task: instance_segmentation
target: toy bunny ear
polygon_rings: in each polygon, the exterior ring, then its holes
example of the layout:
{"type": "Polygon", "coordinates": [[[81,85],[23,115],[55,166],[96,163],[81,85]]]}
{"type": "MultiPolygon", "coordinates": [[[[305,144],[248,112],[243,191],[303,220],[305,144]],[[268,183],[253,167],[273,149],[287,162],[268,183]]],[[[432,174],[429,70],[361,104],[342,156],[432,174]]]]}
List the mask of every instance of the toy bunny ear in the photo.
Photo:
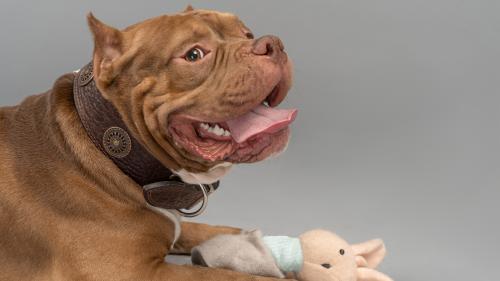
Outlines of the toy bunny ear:
{"type": "Polygon", "coordinates": [[[357,256],[356,259],[358,266],[372,268],[376,268],[384,258],[386,253],[386,249],[383,241],[379,239],[374,239],[376,240],[372,240],[365,242],[361,243],[352,245],[352,248],[355,256],[357,256]]]}
{"type": "Polygon", "coordinates": [[[384,274],[373,269],[369,268],[358,268],[357,271],[357,281],[393,281],[391,278],[384,274]]]}

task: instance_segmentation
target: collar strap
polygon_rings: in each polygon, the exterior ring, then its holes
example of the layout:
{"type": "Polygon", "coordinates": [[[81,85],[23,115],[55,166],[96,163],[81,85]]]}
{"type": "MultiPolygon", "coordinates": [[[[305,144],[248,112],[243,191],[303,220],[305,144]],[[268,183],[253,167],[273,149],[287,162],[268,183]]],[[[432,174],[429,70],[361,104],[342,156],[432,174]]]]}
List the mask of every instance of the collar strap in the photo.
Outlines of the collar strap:
{"type": "MultiPolygon", "coordinates": [[[[129,132],[120,115],[112,104],[103,97],[97,88],[93,76],[93,65],[89,63],[75,74],[73,90],[74,102],[81,121],[90,139],[101,152],[114,162],[119,169],[142,187],[145,200],[152,206],[167,209],[190,209],[200,201],[204,200],[203,209],[206,202],[206,196],[217,189],[220,181],[210,184],[190,184],[183,182],[170,170],[164,166],[139,143],[129,132]]],[[[182,214],[191,214],[182,212],[182,214]]]]}

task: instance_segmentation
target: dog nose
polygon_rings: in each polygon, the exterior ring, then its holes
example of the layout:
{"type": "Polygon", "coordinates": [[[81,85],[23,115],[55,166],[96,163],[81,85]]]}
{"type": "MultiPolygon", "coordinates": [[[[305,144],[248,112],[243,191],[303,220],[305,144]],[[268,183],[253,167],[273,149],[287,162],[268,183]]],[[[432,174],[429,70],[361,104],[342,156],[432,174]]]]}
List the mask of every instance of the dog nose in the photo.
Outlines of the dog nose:
{"type": "Polygon", "coordinates": [[[278,37],[270,35],[266,35],[255,40],[252,51],[252,53],[256,55],[269,56],[273,58],[276,58],[279,54],[283,52],[284,48],[284,46],[282,42],[278,37]]]}

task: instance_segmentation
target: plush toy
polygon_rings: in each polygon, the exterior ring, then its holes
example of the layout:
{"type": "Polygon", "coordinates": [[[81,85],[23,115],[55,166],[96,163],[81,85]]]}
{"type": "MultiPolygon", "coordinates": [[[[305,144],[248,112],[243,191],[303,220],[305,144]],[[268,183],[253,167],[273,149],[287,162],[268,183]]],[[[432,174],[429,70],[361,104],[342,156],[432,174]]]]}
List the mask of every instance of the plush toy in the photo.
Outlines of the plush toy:
{"type": "Polygon", "coordinates": [[[375,270],[384,257],[386,252],[383,241],[378,239],[358,244],[350,245],[344,240],[332,232],[321,230],[314,230],[304,233],[298,238],[283,236],[262,236],[261,232],[257,230],[235,235],[223,235],[217,236],[194,248],[192,252],[192,262],[196,265],[229,269],[256,275],[283,278],[293,278],[303,281],[393,281],[388,276],[375,270]]]}

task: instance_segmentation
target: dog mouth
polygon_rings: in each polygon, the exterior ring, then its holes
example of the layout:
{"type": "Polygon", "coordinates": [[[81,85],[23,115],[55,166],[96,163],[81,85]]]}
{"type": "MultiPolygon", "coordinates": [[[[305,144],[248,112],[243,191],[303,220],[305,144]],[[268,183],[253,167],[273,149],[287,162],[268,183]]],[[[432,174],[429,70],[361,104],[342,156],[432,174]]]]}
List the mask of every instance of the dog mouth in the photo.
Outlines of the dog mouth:
{"type": "Polygon", "coordinates": [[[182,147],[190,153],[209,161],[226,161],[235,163],[259,161],[266,158],[272,154],[277,153],[284,149],[288,141],[289,125],[296,119],[297,109],[279,109],[271,106],[276,106],[276,99],[280,91],[278,84],[262,102],[243,115],[220,122],[203,121],[189,116],[175,116],[170,120],[169,130],[176,145],[182,147]]]}

